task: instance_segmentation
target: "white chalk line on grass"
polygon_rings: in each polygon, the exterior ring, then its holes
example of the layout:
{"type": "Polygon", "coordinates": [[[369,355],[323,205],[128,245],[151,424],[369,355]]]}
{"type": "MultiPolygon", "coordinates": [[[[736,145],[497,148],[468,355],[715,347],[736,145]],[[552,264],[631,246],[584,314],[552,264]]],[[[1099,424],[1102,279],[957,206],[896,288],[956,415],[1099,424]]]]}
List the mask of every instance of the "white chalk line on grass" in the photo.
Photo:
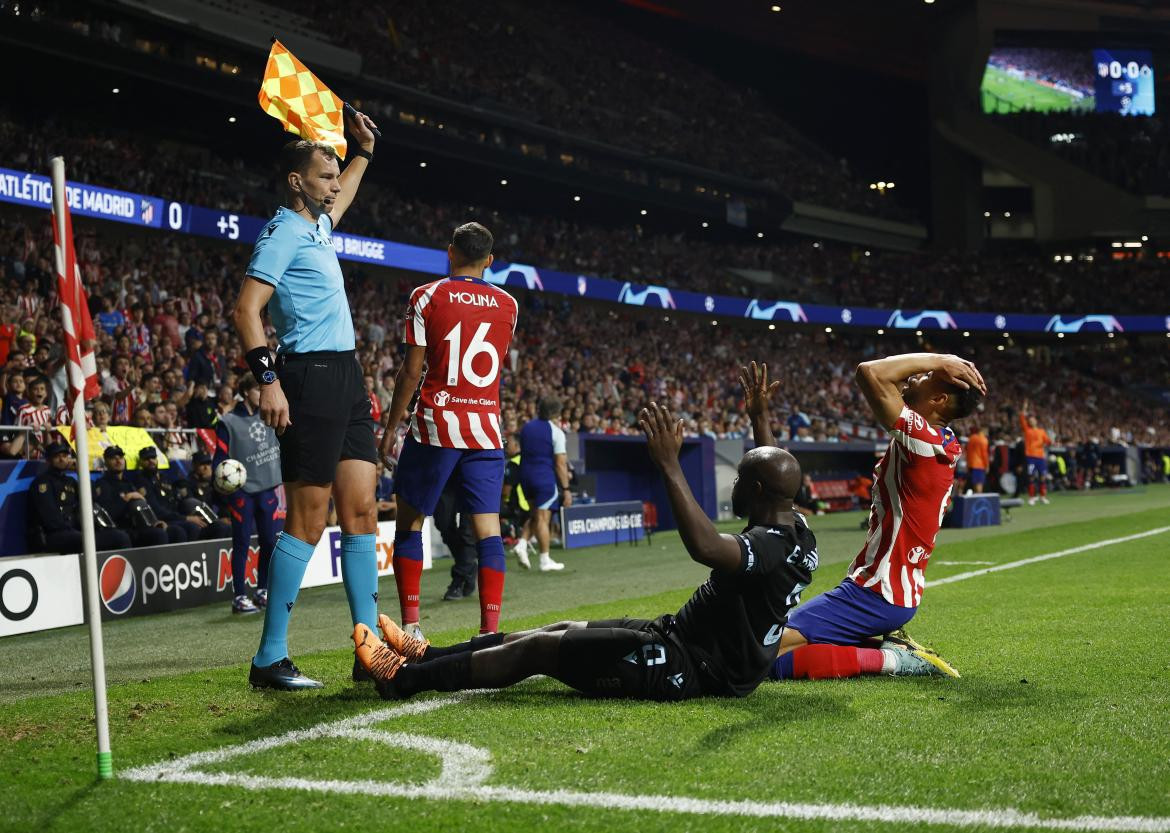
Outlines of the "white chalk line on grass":
{"type": "Polygon", "coordinates": [[[1170,526],[1163,526],[1126,536],[1092,542],[1080,546],[1027,558],[982,569],[962,573],[926,582],[928,588],[953,583],[988,574],[1011,569],[1027,565],[1103,548],[1169,532],[1170,526]]]}
{"type": "MultiPolygon", "coordinates": [[[[479,690],[373,710],[361,715],[219,749],[204,751],[123,772],[121,778],[142,782],[160,782],[232,787],[255,791],[280,790],[438,800],[496,802],[684,814],[832,821],[860,821],[1006,829],[1029,829],[1139,833],[1170,833],[1170,817],[1108,816],[1046,817],[1009,808],[977,810],[836,803],[769,802],[560,790],[543,791],[485,784],[493,772],[490,751],[466,744],[408,733],[373,730],[372,725],[394,719],[424,714],[488,692],[479,690]],[[442,764],[439,776],[423,784],[382,781],[270,777],[242,772],[208,772],[198,768],[284,746],[320,739],[340,739],[378,743],[437,756],[442,764]]],[[[932,587],[1170,532],[1170,525],[960,574],[931,582],[932,587]]]]}
{"type": "Polygon", "coordinates": [[[775,802],[706,799],[664,795],[636,795],[566,790],[537,790],[485,784],[493,772],[490,752],[472,745],[407,733],[382,731],[370,728],[372,724],[434,711],[486,692],[475,691],[379,709],[361,715],[219,749],[194,753],[177,759],[125,771],[120,777],[139,782],[221,786],[254,791],[285,790],[378,797],[585,807],[610,810],[823,821],[860,821],[1006,829],[1029,829],[1147,833],[1170,833],[1170,817],[1109,816],[1045,817],[1008,808],[979,810],[838,803],[775,802]],[[245,772],[213,772],[196,769],[271,749],[318,739],[342,739],[381,743],[434,755],[441,760],[441,774],[427,783],[417,784],[375,780],[348,780],[266,776],[245,772]]]}

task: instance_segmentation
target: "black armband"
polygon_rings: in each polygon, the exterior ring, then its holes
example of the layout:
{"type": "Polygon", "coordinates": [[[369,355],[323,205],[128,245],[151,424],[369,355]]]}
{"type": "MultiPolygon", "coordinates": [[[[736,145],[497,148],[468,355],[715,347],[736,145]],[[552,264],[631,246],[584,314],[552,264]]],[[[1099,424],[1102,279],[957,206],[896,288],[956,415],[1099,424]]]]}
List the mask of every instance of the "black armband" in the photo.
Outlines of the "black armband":
{"type": "Polygon", "coordinates": [[[264,385],[269,385],[277,381],[277,376],[275,370],[275,357],[270,349],[266,346],[261,346],[247,352],[245,357],[248,365],[259,384],[264,385]]]}
{"type": "Polygon", "coordinates": [[[367,151],[359,146],[355,146],[348,151],[355,156],[359,156],[365,158],[367,161],[372,163],[373,157],[373,152],[367,151]]]}

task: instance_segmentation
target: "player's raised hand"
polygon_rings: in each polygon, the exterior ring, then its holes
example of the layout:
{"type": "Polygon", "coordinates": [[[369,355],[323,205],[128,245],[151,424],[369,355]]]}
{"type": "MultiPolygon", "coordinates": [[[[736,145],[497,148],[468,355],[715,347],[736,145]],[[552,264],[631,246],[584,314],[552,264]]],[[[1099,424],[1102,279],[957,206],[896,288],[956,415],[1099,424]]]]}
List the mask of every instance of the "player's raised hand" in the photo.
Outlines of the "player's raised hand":
{"type": "Polygon", "coordinates": [[[262,385],[260,391],[260,415],[263,423],[274,429],[278,435],[282,434],[291,423],[288,401],[282,389],[279,381],[270,384],[262,385]]]}
{"type": "Polygon", "coordinates": [[[747,367],[740,367],[740,381],[744,391],[745,403],[745,410],[749,416],[759,416],[767,411],[772,394],[780,387],[780,380],[769,383],[767,364],[753,361],[747,367]]]}
{"type": "Polygon", "coordinates": [[[985,382],[974,363],[954,355],[945,355],[940,357],[939,365],[936,370],[944,381],[950,382],[964,389],[974,387],[986,396],[987,387],[985,382]]]}
{"type": "Polygon", "coordinates": [[[639,424],[647,437],[649,454],[652,460],[660,469],[676,463],[683,439],[683,421],[673,419],[668,408],[651,401],[649,406],[641,411],[639,417],[639,424]]]}

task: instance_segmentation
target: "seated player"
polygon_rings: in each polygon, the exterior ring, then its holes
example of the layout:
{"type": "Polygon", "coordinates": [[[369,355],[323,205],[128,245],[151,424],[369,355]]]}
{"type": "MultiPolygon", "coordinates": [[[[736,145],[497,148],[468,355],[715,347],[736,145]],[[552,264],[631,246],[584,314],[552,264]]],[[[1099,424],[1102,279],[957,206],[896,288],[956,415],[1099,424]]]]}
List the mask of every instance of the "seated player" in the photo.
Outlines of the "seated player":
{"type": "Polygon", "coordinates": [[[710,576],[678,613],[649,620],[620,619],[585,622],[567,621],[524,632],[483,635],[444,649],[411,637],[383,614],[378,620],[386,645],[359,624],[354,631],[357,659],[371,674],[382,698],[405,698],[421,691],[505,687],[537,674],[548,675],[590,696],[677,700],[706,695],[746,696],[766,677],[784,628],[786,613],[810,581],[817,562],[816,540],[801,516],[792,511],[792,501],[801,481],[799,464],[788,452],[774,447],[757,448],[744,455],[732,493],[735,514],[747,517],[747,526],[740,535],[720,535],[691,494],[677,458],[682,440],[682,422],[673,420],[668,410],[653,403],[639,415],[653,462],[661,470],[683,543],[692,559],[713,569],[710,576]]]}
{"type": "MultiPolygon", "coordinates": [[[[959,675],[948,663],[899,631],[915,614],[924,586],[924,572],[931,554],[962,447],[947,424],[972,414],[987,388],[974,364],[954,356],[918,352],[861,363],[857,370],[857,383],[878,420],[893,436],[886,453],[876,466],[867,541],[839,586],[811,600],[791,614],[771,675],[773,679],[848,677],[881,673],[902,676],[959,675]]],[[[768,400],[779,383],[768,384],[766,365],[758,369],[754,363],[740,372],[757,446],[774,443],[769,423],[768,400]]]]}

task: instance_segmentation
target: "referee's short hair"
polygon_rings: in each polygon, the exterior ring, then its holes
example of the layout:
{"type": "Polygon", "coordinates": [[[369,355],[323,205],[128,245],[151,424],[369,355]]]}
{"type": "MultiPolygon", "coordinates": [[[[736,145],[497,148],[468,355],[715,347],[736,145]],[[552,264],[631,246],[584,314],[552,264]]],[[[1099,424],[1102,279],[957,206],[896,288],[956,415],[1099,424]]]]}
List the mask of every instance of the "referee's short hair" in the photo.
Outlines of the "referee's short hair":
{"type": "Polygon", "coordinates": [[[494,238],[488,229],[478,222],[468,222],[456,228],[453,234],[451,245],[461,258],[461,264],[478,263],[486,260],[491,255],[494,242],[494,238]]]}
{"type": "Polygon", "coordinates": [[[288,173],[295,172],[303,175],[308,168],[315,152],[319,151],[328,159],[337,160],[337,154],[335,148],[328,143],[301,139],[288,142],[283,146],[280,157],[280,174],[283,182],[288,173]]]}

